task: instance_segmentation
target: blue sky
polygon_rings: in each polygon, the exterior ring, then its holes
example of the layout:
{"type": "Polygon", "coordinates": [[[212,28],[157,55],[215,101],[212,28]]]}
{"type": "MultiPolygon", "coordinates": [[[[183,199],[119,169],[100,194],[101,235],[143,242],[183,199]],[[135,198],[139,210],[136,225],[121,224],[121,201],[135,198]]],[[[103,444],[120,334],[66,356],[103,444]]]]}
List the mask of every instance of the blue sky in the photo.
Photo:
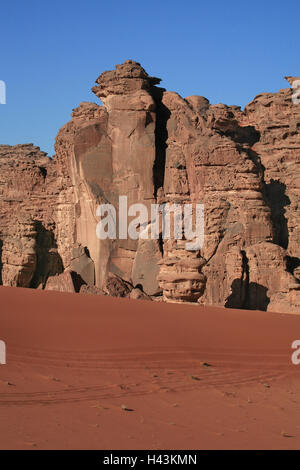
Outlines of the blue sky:
{"type": "Polygon", "coordinates": [[[184,97],[193,94],[205,96],[213,103],[221,102],[243,106],[259,93],[268,91],[275,92],[288,86],[283,75],[300,75],[300,2],[295,0],[287,2],[275,0],[223,0],[206,1],[198,0],[152,0],[148,2],[133,0],[96,1],[92,0],[80,1],[11,0],[1,2],[0,7],[0,80],[5,80],[7,87],[7,105],[0,105],[0,144],[34,143],[52,155],[54,140],[59,128],[70,119],[70,112],[82,101],[98,101],[90,90],[101,71],[113,69],[115,65],[129,58],[141,62],[148,73],[163,78],[162,85],[169,90],[176,91],[184,97]]]}

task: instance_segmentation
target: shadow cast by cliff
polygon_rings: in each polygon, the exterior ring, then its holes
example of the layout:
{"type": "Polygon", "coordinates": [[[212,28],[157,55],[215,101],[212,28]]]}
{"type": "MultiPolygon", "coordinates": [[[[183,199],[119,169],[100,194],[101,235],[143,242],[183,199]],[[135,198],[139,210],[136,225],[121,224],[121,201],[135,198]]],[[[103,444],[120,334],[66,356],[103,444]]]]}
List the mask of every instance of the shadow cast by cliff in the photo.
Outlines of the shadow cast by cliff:
{"type": "Polygon", "coordinates": [[[57,251],[57,244],[53,232],[45,228],[40,221],[36,221],[35,226],[37,234],[36,237],[36,243],[37,265],[30,287],[37,288],[40,284],[44,288],[49,276],[54,276],[57,274],[61,274],[64,270],[63,262],[57,251]]]}
{"type": "Polygon", "coordinates": [[[274,242],[285,249],[287,249],[289,241],[288,221],[284,214],[286,212],[284,208],[290,204],[290,200],[286,193],[286,185],[278,180],[271,179],[269,183],[265,183],[263,187],[263,195],[267,204],[271,210],[271,218],[273,226],[274,236],[274,242]]]}
{"type": "Polygon", "coordinates": [[[235,279],[231,286],[231,295],[227,299],[225,305],[226,308],[238,308],[254,310],[259,310],[266,311],[269,303],[270,299],[267,295],[268,288],[254,282],[250,282],[248,285],[247,280],[235,279]]]}

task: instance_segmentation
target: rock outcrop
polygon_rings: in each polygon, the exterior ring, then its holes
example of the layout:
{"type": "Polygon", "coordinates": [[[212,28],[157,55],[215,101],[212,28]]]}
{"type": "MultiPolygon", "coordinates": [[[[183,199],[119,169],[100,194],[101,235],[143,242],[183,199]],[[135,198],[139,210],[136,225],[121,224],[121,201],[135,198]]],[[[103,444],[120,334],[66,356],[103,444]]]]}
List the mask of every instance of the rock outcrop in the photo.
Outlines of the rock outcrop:
{"type": "MultiPolygon", "coordinates": [[[[139,298],[183,302],[192,302],[230,307],[300,313],[300,107],[292,99],[294,90],[290,88],[258,96],[242,110],[238,106],[211,105],[206,98],[199,96],[182,97],[159,87],[160,79],[149,76],[137,62],[126,61],[114,70],[100,74],[93,91],[103,104],[83,103],[73,111],[72,118],[59,132],[56,139],[56,154],[52,160],[33,145],[0,146],[0,229],[1,279],[2,284],[139,298]],[[112,204],[116,209],[116,231],[119,235],[119,218],[125,209],[118,206],[121,196],[127,196],[127,205],[143,204],[151,215],[150,204],[204,204],[204,245],[196,251],[187,251],[184,233],[182,239],[164,239],[161,232],[156,239],[146,239],[141,233],[150,228],[153,221],[150,215],[137,240],[123,234],[115,239],[100,239],[96,236],[98,204],[112,204]]],[[[286,77],[292,87],[296,77],[286,77]]]]}
{"type": "Polygon", "coordinates": [[[45,286],[45,290],[59,291],[64,292],[75,293],[76,291],[75,285],[74,282],[71,271],[66,271],[61,274],[49,277],[47,281],[45,286]]]}
{"type": "Polygon", "coordinates": [[[16,219],[14,225],[11,225],[7,231],[2,246],[2,281],[4,285],[15,287],[29,287],[35,272],[37,263],[36,244],[36,237],[35,224],[29,216],[25,215],[19,215],[16,219]]]}
{"type": "MultiPolygon", "coordinates": [[[[150,204],[155,201],[155,182],[153,178],[153,169],[156,163],[156,105],[152,95],[154,87],[160,80],[149,76],[140,65],[132,61],[127,61],[121,66],[117,66],[115,71],[103,73],[97,80],[97,85],[92,89],[103,102],[103,107],[90,103],[83,103],[73,112],[72,121],[62,128],[57,137],[56,142],[57,161],[67,177],[71,178],[71,184],[74,189],[75,223],[75,231],[76,242],[88,247],[90,255],[95,265],[95,283],[102,287],[108,272],[115,273],[126,280],[130,280],[138,244],[138,240],[122,239],[114,241],[97,239],[95,235],[97,226],[96,209],[99,203],[112,203],[118,212],[119,196],[127,195],[128,206],[134,203],[142,203],[150,208],[150,204]]],[[[154,285],[151,290],[159,289],[156,280],[157,271],[150,271],[147,283],[154,285]]],[[[72,245],[75,240],[69,240],[72,245]]]]}

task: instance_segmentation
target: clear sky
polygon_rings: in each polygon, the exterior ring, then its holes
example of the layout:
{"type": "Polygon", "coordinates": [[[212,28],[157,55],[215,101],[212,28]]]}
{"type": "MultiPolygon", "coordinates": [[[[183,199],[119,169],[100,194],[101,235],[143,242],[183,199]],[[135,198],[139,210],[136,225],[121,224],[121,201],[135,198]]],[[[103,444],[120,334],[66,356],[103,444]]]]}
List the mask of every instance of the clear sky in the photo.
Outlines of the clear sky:
{"type": "Polygon", "coordinates": [[[261,92],[274,92],[289,86],[283,78],[284,75],[300,76],[300,0],[205,0],[115,0],[111,1],[95,0],[11,0],[0,3],[0,79],[7,83],[7,105],[0,105],[0,144],[34,143],[52,155],[54,140],[59,128],[70,119],[70,112],[82,101],[98,101],[90,90],[101,71],[113,69],[115,65],[131,58],[141,63],[149,74],[163,78],[161,85],[169,90],[179,92],[183,97],[193,94],[205,96],[213,103],[221,102],[243,106],[261,92]]]}

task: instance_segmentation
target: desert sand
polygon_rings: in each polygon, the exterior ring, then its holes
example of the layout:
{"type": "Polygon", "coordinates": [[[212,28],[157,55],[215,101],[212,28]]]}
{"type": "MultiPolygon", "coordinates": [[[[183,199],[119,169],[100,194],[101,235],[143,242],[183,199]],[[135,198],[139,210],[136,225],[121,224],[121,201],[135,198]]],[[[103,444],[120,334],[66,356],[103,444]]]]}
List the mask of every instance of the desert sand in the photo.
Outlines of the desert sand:
{"type": "Polygon", "coordinates": [[[300,366],[293,365],[291,359],[291,343],[300,337],[300,316],[271,313],[111,298],[107,296],[80,295],[18,288],[0,287],[0,339],[7,343],[7,365],[0,365],[0,449],[296,449],[300,447],[300,366]]]}

